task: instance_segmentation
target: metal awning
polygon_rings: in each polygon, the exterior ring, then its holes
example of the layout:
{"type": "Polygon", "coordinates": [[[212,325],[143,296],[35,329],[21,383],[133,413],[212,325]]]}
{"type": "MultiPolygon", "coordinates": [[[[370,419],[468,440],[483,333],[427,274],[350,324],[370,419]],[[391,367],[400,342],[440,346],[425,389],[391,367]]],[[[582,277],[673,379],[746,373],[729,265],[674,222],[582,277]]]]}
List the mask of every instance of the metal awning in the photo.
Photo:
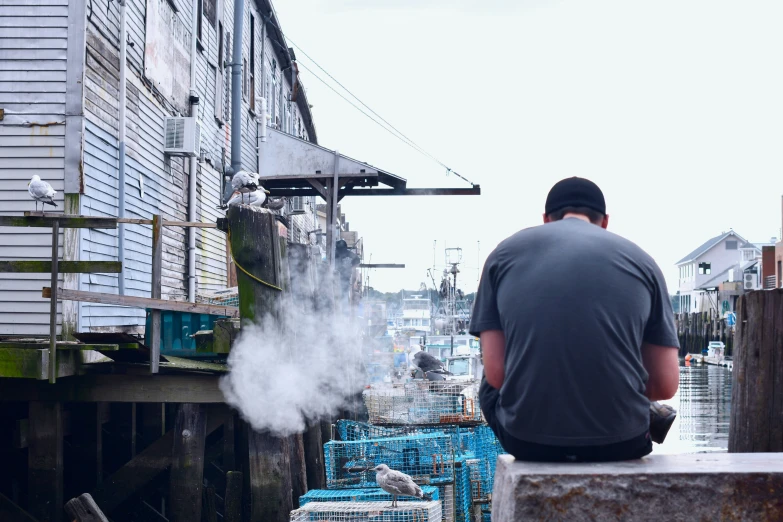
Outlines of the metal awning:
{"type": "Polygon", "coordinates": [[[269,127],[262,120],[259,124],[258,160],[260,180],[272,197],[320,196],[327,202],[327,240],[330,261],[333,261],[335,240],[333,231],[339,201],[346,196],[397,196],[430,195],[480,195],[480,185],[473,185],[469,188],[408,188],[406,179],[313,143],[269,127]]]}

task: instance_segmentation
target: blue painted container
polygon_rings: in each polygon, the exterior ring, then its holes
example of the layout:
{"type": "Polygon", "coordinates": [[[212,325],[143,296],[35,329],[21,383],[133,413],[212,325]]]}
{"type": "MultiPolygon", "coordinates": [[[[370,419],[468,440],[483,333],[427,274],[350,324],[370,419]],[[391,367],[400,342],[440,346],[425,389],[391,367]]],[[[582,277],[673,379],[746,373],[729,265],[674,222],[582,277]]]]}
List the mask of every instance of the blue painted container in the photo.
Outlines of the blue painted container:
{"type": "MultiPolygon", "coordinates": [[[[189,337],[200,330],[212,330],[216,320],[226,317],[225,316],[169,311],[161,311],[161,355],[169,355],[177,357],[206,358],[213,358],[219,355],[209,352],[197,352],[195,339],[189,337]]],[[[151,346],[152,310],[147,309],[144,341],[146,346],[151,346]]]]}

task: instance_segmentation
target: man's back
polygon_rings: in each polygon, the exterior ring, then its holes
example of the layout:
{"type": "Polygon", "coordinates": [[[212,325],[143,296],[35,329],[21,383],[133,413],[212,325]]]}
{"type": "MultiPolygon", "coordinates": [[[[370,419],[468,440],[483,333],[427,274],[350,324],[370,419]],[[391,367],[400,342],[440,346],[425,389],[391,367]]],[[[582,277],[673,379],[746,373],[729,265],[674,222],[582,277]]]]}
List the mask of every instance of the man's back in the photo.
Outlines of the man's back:
{"type": "Polygon", "coordinates": [[[659,327],[671,309],[662,275],[653,260],[635,244],[590,223],[572,217],[520,232],[501,243],[488,259],[473,314],[471,333],[497,329],[505,334],[505,377],[497,410],[498,421],[518,439],[534,443],[559,446],[603,445],[627,440],[645,433],[649,425],[649,401],[645,395],[646,372],[642,364],[641,348],[643,341],[655,344],[672,345],[672,331],[659,327]]]}

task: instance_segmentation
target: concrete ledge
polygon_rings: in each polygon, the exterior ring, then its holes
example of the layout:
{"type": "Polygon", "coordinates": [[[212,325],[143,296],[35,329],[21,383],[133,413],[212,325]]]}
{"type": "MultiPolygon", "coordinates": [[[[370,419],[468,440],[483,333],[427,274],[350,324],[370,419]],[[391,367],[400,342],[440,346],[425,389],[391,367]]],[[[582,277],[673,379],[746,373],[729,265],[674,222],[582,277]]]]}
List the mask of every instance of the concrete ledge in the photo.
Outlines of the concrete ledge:
{"type": "Polygon", "coordinates": [[[516,461],[509,454],[498,457],[493,493],[492,522],[543,521],[561,520],[570,522],[601,520],[710,521],[783,520],[783,453],[659,455],[628,462],[584,464],[553,464],[516,461]]]}

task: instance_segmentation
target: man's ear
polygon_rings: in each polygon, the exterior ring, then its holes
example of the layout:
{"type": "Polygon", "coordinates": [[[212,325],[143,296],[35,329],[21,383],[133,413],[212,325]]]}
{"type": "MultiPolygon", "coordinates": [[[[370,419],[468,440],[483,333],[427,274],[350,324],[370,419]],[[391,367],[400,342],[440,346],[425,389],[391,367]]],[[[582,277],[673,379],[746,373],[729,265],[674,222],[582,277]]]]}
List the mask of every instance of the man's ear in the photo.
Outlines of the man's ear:
{"type": "Polygon", "coordinates": [[[543,221],[545,224],[551,222],[551,220],[547,214],[545,212],[543,215],[543,221]]]}
{"type": "Polygon", "coordinates": [[[605,215],[602,221],[601,226],[603,229],[607,229],[608,228],[609,220],[609,216],[607,215],[605,215]]]}

